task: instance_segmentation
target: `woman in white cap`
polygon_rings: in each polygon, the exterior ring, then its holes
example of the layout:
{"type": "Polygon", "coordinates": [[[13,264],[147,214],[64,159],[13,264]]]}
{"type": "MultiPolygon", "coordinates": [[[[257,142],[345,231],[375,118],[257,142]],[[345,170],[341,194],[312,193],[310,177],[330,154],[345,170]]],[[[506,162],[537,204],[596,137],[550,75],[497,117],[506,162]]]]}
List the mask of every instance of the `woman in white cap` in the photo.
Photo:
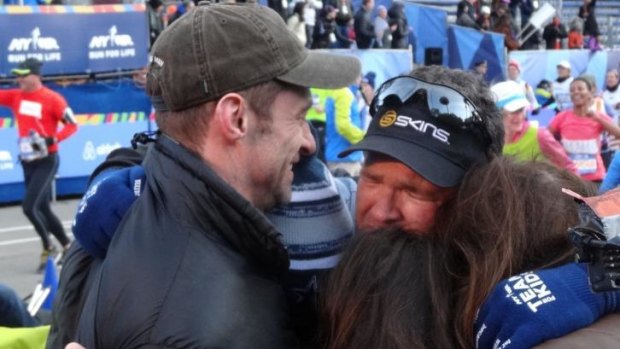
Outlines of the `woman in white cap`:
{"type": "Polygon", "coordinates": [[[553,82],[552,87],[553,95],[556,101],[559,110],[567,110],[572,108],[572,104],[570,96],[570,87],[572,83],[573,79],[571,72],[571,66],[569,60],[562,60],[556,65],[558,77],[553,82]]]}
{"type": "Polygon", "coordinates": [[[526,119],[526,110],[531,106],[517,82],[510,80],[498,83],[491,87],[497,98],[496,104],[503,114],[504,132],[504,141],[503,154],[511,156],[523,161],[538,160],[545,160],[550,162],[561,168],[565,168],[571,172],[576,174],[577,170],[575,166],[560,143],[555,139],[547,129],[538,127],[534,123],[529,123],[526,119]]]}
{"type": "Polygon", "coordinates": [[[529,109],[535,109],[539,107],[532,87],[525,80],[521,78],[521,66],[519,62],[513,59],[509,61],[507,71],[508,75],[508,79],[516,82],[520,86],[524,93],[526,98],[529,103],[529,109]]]}

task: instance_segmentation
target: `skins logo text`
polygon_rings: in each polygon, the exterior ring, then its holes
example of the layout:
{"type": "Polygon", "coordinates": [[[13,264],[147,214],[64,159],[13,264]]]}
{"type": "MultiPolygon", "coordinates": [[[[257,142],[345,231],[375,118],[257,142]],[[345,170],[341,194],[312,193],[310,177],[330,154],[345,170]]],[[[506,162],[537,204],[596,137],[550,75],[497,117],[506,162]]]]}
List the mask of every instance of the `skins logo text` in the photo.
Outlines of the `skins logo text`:
{"type": "Polygon", "coordinates": [[[416,120],[411,117],[403,115],[397,115],[396,111],[389,110],[383,114],[378,124],[382,127],[389,127],[393,125],[398,127],[405,128],[410,127],[419,132],[425,134],[429,134],[437,140],[448,145],[451,143],[449,141],[450,133],[429,122],[421,120],[416,120]]]}

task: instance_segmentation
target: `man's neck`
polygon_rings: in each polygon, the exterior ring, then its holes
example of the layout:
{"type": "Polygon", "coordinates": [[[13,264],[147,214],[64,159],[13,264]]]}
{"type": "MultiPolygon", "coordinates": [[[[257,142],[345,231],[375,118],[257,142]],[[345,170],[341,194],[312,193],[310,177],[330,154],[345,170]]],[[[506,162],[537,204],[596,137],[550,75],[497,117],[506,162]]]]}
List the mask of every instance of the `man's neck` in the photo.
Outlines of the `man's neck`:
{"type": "Polygon", "coordinates": [[[561,83],[569,79],[570,77],[571,76],[567,76],[563,77],[559,77],[555,80],[559,83],[561,83]]]}
{"type": "Polygon", "coordinates": [[[620,85],[620,83],[616,83],[618,84],[615,84],[615,86],[606,86],[606,88],[609,92],[613,92],[612,93],[616,91],[620,85]]]}
{"type": "Polygon", "coordinates": [[[36,91],[40,89],[43,85],[41,82],[36,82],[38,83],[29,84],[31,85],[22,88],[23,91],[29,93],[35,92],[36,91]]]}
{"type": "Polygon", "coordinates": [[[579,116],[584,116],[586,115],[588,111],[588,106],[586,105],[582,105],[584,106],[574,106],[573,109],[574,113],[579,116]]]}

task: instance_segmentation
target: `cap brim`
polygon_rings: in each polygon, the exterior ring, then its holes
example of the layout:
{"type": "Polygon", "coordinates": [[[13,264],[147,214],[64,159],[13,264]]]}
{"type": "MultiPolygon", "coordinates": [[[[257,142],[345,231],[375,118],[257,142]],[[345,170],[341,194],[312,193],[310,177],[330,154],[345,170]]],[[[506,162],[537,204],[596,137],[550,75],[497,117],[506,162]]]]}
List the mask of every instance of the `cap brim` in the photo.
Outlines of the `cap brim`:
{"type": "Polygon", "coordinates": [[[327,89],[333,89],[347,86],[355,82],[361,75],[361,63],[357,57],[325,52],[321,52],[310,50],[305,58],[300,64],[283,75],[277,77],[277,79],[294,85],[327,89]]]}
{"type": "Polygon", "coordinates": [[[506,105],[502,108],[509,112],[513,112],[518,110],[522,108],[529,107],[530,105],[526,98],[525,100],[524,98],[522,99],[518,99],[511,102],[506,105]]]}
{"type": "Polygon", "coordinates": [[[401,162],[432,183],[440,187],[448,188],[458,186],[462,180],[465,173],[464,169],[443,157],[442,155],[410,142],[404,141],[397,138],[386,137],[378,135],[367,136],[362,141],[340,153],[338,157],[344,157],[355,151],[371,151],[380,153],[391,157],[401,162]]]}
{"type": "Polygon", "coordinates": [[[25,76],[31,74],[31,70],[29,69],[24,69],[14,68],[16,69],[12,69],[11,72],[13,75],[20,76],[25,76]]]}

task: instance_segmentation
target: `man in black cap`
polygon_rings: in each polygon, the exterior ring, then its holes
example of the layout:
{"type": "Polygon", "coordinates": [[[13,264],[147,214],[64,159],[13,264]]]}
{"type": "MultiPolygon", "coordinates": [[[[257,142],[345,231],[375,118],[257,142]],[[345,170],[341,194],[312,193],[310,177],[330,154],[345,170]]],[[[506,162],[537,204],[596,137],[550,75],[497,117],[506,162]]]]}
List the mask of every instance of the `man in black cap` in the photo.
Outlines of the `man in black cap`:
{"type": "Polygon", "coordinates": [[[156,110],[156,120],[162,134],[149,150],[143,163],[147,181],[143,191],[117,229],[82,311],[76,340],[88,348],[156,347],[237,348],[294,348],[298,343],[292,331],[281,278],[289,267],[289,257],[278,232],[262,212],[291,198],[292,169],[302,156],[315,152],[315,144],[304,116],[311,104],[309,87],[332,88],[347,86],[360,76],[360,64],[358,58],[307,50],[273,10],[254,4],[204,4],[187,13],[160,34],[152,49],[146,88],[156,110]]]}
{"type": "Polygon", "coordinates": [[[474,75],[463,71],[449,69],[439,66],[430,66],[417,68],[408,76],[400,76],[387,81],[378,88],[369,110],[373,118],[364,139],[341,154],[345,156],[355,151],[366,151],[366,159],[360,175],[356,207],[356,222],[358,230],[368,230],[393,227],[412,232],[428,232],[433,225],[436,211],[454,195],[465,173],[473,167],[483,165],[496,156],[500,156],[503,143],[503,129],[501,115],[496,108],[488,86],[474,75]]]}
{"type": "Polygon", "coordinates": [[[64,140],[77,131],[77,125],[71,109],[67,104],[63,96],[43,85],[41,78],[41,69],[42,63],[38,59],[28,58],[11,71],[16,77],[19,89],[0,90],[0,104],[9,107],[13,112],[18,129],[20,160],[23,167],[26,190],[22,203],[22,207],[25,214],[34,227],[42,242],[43,251],[36,272],[42,272],[49,256],[55,254],[57,250],[48,237],[49,233],[53,234],[65,251],[69,246],[70,242],[59,219],[52,211],[49,202],[52,182],[59,166],[58,143],[64,140]],[[65,125],[58,131],[58,123],[65,125]]]}

